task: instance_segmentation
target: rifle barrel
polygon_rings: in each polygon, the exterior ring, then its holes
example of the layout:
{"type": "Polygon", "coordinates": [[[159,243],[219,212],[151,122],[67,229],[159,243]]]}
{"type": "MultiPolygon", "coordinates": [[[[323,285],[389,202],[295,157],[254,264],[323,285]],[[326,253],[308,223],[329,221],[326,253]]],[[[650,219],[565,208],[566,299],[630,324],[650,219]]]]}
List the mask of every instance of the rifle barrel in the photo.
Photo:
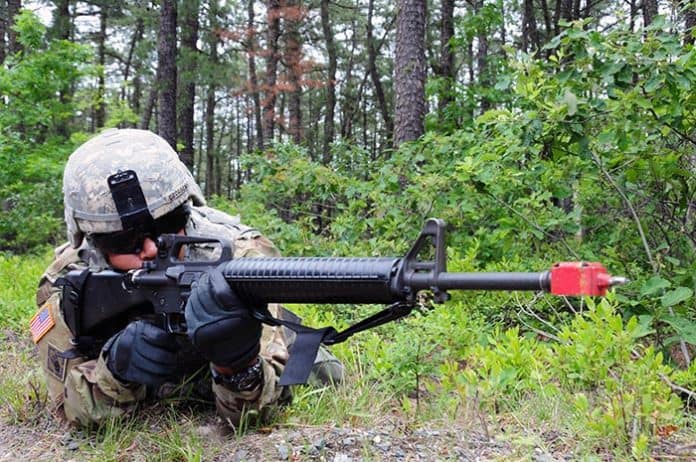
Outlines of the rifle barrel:
{"type": "Polygon", "coordinates": [[[225,263],[222,271],[225,278],[243,299],[258,303],[366,303],[383,304],[404,301],[416,291],[436,288],[440,290],[548,290],[550,286],[548,271],[528,273],[515,272],[467,273],[441,273],[410,271],[401,275],[402,258],[381,257],[377,258],[363,257],[328,258],[320,257],[238,258],[225,263]]]}

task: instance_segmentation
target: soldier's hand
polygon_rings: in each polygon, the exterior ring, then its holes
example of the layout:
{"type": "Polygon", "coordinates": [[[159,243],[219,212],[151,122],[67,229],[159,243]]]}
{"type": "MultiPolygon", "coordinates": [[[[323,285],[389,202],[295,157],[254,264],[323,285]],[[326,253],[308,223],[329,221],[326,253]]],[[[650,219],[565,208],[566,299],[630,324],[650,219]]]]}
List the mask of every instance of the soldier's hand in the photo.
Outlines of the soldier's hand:
{"type": "Polygon", "coordinates": [[[193,287],[185,309],[188,336],[195,347],[216,366],[235,370],[246,368],[259,354],[262,327],[260,321],[252,317],[249,309],[229,286],[221,272],[216,268],[205,273],[193,287]]]}
{"type": "Polygon", "coordinates": [[[108,368],[116,378],[122,381],[150,385],[159,385],[175,377],[179,366],[177,360],[178,345],[174,337],[162,329],[151,323],[143,320],[138,320],[130,323],[120,332],[111,338],[105,345],[103,350],[108,368]]]}

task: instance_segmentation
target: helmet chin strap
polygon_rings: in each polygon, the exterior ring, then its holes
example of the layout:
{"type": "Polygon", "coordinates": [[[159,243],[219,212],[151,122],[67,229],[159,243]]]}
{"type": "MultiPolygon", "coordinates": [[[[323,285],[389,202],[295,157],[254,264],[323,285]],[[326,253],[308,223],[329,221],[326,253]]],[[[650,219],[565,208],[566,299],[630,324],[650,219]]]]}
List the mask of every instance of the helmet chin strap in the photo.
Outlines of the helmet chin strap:
{"type": "Polygon", "coordinates": [[[132,170],[126,170],[112,175],[108,177],[107,182],[124,230],[133,229],[147,230],[153,228],[154,220],[149,210],[141,187],[136,172],[132,170]]]}

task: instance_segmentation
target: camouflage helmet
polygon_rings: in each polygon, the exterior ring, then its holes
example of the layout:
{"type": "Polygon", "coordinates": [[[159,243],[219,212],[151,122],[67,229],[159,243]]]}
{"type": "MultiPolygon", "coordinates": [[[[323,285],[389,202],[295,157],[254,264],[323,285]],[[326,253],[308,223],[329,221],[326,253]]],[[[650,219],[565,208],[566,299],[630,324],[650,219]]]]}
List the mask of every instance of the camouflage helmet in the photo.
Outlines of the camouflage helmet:
{"type": "Polygon", "coordinates": [[[149,131],[133,129],[110,129],[89,140],[72,153],[65,167],[63,181],[64,210],[69,240],[73,247],[79,247],[85,234],[114,232],[124,229],[106,178],[117,173],[132,170],[136,173],[150,214],[155,220],[191,199],[194,205],[205,205],[203,194],[188,169],[179,159],[176,153],[164,139],[149,131]]]}

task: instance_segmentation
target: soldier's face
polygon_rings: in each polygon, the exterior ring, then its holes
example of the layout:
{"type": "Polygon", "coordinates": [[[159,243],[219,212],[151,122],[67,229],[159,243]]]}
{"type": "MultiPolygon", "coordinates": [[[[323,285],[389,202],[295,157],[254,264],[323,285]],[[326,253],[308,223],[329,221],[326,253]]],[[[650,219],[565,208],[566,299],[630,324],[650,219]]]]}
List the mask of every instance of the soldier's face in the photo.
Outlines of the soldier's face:
{"type": "MultiPolygon", "coordinates": [[[[105,252],[105,256],[110,265],[116,270],[125,271],[142,267],[143,262],[153,260],[157,254],[157,247],[153,238],[145,237],[143,241],[139,252],[126,254],[109,252],[105,252]]],[[[179,235],[184,235],[185,233],[184,228],[175,233],[179,235]]],[[[182,245],[180,252],[179,258],[183,258],[184,249],[182,245]]]]}
{"type": "Polygon", "coordinates": [[[127,271],[133,269],[141,268],[143,262],[154,259],[157,253],[157,247],[155,243],[151,238],[146,237],[141,245],[142,249],[138,253],[126,254],[119,254],[107,252],[105,256],[111,266],[118,270],[127,271]]]}

